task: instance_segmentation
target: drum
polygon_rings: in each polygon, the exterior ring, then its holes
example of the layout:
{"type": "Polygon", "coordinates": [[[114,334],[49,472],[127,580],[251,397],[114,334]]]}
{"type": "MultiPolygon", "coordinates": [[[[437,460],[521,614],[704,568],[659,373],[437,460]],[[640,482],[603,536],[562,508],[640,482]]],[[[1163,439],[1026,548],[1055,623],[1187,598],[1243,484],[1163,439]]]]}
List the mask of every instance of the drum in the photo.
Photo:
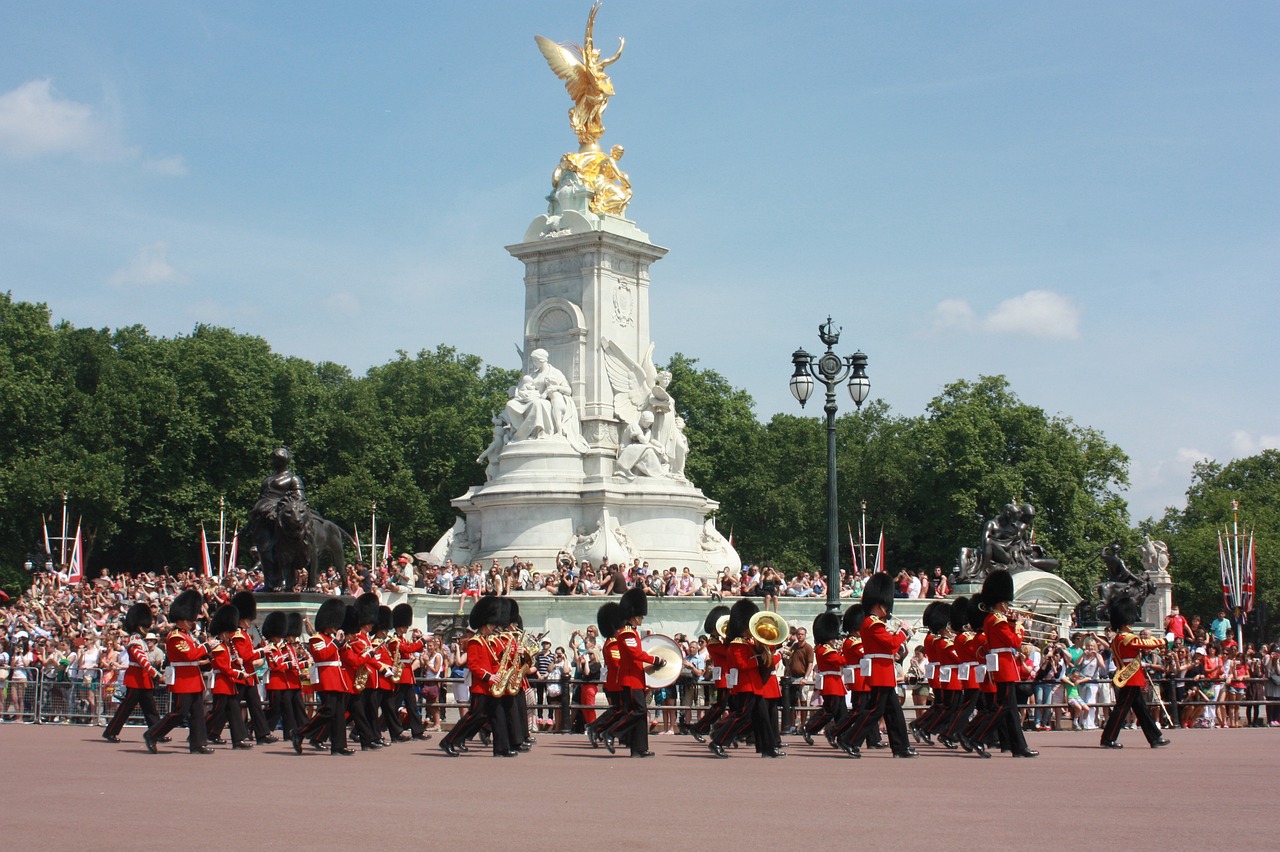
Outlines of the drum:
{"type": "Polygon", "coordinates": [[[649,634],[641,639],[641,647],[650,655],[664,660],[666,664],[660,670],[645,674],[646,687],[653,689],[664,688],[674,683],[680,676],[684,660],[680,646],[670,637],[659,634],[649,634]]]}

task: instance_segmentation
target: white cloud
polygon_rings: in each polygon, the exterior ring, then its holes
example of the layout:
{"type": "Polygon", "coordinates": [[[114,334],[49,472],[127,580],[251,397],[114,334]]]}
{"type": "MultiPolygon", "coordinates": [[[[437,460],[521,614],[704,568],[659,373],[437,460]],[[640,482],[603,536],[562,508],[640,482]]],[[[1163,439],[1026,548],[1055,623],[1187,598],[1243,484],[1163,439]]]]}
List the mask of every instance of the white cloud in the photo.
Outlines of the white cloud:
{"type": "Polygon", "coordinates": [[[46,155],[72,154],[91,159],[108,159],[122,156],[122,148],[112,131],[91,106],[62,98],[52,90],[51,79],[30,81],[0,96],[0,152],[15,158],[32,158],[46,155]]]}
{"type": "Polygon", "coordinates": [[[150,287],[162,285],[184,285],[188,283],[187,277],[176,269],[167,258],[168,244],[162,241],[143,246],[132,260],[126,265],[112,274],[108,280],[111,285],[118,287],[150,287]]]}
{"type": "Polygon", "coordinates": [[[1280,449],[1280,435],[1259,435],[1255,437],[1252,433],[1242,430],[1236,430],[1232,433],[1230,445],[1233,456],[1239,458],[1253,456],[1267,449],[1280,449]]]}
{"type": "Polygon", "coordinates": [[[155,174],[180,177],[189,174],[184,158],[180,155],[166,157],[150,159],[143,162],[143,168],[147,171],[155,174]]]}
{"type": "MultiPolygon", "coordinates": [[[[68,155],[87,161],[118,161],[137,162],[143,155],[138,147],[127,143],[113,122],[91,105],[67,99],[54,90],[51,80],[46,78],[27,82],[8,92],[0,94],[0,156],[21,159],[68,155]]],[[[186,176],[187,168],[181,155],[144,159],[141,166],[149,172],[169,176],[186,176]]]]}
{"type": "Polygon", "coordinates": [[[975,325],[975,314],[968,302],[962,299],[947,299],[937,304],[931,313],[931,327],[933,331],[940,332],[954,329],[959,330],[971,330],[975,325]]]}
{"type": "Polygon", "coordinates": [[[979,320],[972,306],[964,299],[949,299],[939,302],[930,313],[930,330],[935,333],[954,331],[968,332],[978,330],[1000,334],[1007,334],[1054,340],[1073,340],[1079,338],[1080,309],[1064,296],[1047,290],[1033,290],[1002,302],[990,313],[979,320]]]}
{"type": "Polygon", "coordinates": [[[985,318],[983,324],[984,330],[1001,333],[1007,333],[1058,340],[1073,340],[1079,337],[1080,311],[1072,302],[1059,294],[1045,290],[1034,290],[1001,302],[992,313],[985,318]]]}

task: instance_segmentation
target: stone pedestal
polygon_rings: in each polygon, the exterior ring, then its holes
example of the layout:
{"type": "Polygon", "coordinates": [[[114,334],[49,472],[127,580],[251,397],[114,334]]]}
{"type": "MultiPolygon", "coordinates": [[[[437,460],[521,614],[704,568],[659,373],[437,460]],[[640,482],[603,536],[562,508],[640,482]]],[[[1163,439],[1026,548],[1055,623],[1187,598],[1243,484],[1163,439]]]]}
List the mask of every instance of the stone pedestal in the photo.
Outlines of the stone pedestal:
{"type": "MultiPolygon", "coordinates": [[[[653,368],[649,320],[649,267],[667,253],[626,219],[566,209],[534,220],[522,242],[506,249],[525,265],[524,373],[537,374],[531,357],[538,349],[571,386],[582,442],[555,433],[495,442],[486,481],[452,502],[465,517],[432,551],[435,558],[463,562],[496,558],[506,565],[516,555],[543,571],[552,569],[561,549],[593,563],[647,560],[654,569],[689,567],[698,578],[711,578],[726,567],[737,572],[741,560],[707,517],[719,507],[677,471],[655,477],[617,469],[618,447],[628,441],[628,429],[653,388],[639,381],[636,405],[619,412],[619,364],[653,368]]],[[[665,427],[670,430],[680,406],[677,399],[665,427]]]]}

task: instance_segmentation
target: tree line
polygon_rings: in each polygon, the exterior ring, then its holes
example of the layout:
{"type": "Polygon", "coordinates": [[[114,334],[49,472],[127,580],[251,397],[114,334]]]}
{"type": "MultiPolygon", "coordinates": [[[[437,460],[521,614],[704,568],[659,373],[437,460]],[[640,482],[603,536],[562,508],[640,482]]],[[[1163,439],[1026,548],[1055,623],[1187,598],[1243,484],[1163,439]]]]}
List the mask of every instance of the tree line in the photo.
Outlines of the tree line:
{"type": "MultiPolygon", "coordinates": [[[[63,491],[72,494],[74,516],[82,517],[92,570],[180,569],[198,563],[196,529],[217,519],[218,497],[225,497],[233,523],[244,523],[275,446],[289,445],[313,507],[345,527],[367,531],[371,501],[377,501],[380,528],[391,525],[396,550],[426,550],[454,521],[450,500],[485,478],[476,457],[490,439],[490,416],[501,409],[518,375],[445,345],[398,357],[357,376],[341,365],[282,356],[260,338],[204,324],[173,338],[155,337],[144,328],[91,329],[53,322],[48,307],[0,295],[0,567],[9,588],[22,585],[20,566],[39,538],[39,516],[59,510],[63,491]]],[[[952,382],[918,415],[899,414],[877,401],[837,418],[841,563],[849,566],[848,530],[857,531],[861,500],[869,502],[869,537],[885,529],[889,568],[951,568],[961,546],[977,546],[983,522],[1012,501],[1036,506],[1036,541],[1063,562],[1063,576],[1087,598],[1103,571],[1098,551],[1119,538],[1133,564],[1143,534],[1168,541],[1183,606],[1213,607],[1217,558],[1206,549],[1234,494],[1267,532],[1258,542],[1265,566],[1262,599],[1274,601],[1276,579],[1269,565],[1280,478],[1275,451],[1222,467],[1206,461],[1195,470],[1187,508],[1133,527],[1123,493],[1128,483],[1128,456],[1098,431],[1022,402],[1002,375],[952,382]]],[[[822,418],[779,414],[762,423],[749,393],[677,352],[666,366],[691,447],[685,473],[722,507],[716,522],[747,561],[770,562],[789,571],[825,565],[825,424],[822,418]]]]}

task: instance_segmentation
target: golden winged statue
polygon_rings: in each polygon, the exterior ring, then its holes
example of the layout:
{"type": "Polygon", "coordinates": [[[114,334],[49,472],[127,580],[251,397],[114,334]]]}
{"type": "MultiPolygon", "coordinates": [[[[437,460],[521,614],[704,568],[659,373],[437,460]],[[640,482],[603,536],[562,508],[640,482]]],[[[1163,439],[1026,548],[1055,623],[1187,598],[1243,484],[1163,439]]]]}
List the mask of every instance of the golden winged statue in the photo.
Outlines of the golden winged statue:
{"type": "Polygon", "coordinates": [[[567,91],[575,104],[568,112],[571,125],[579,141],[581,152],[600,151],[597,141],[604,133],[602,115],[614,90],[611,82],[603,69],[620,59],[626,39],[620,38],[618,52],[609,59],[601,60],[599,51],[594,47],[593,24],[601,3],[596,2],[590,11],[582,47],[558,44],[542,36],[535,36],[538,47],[556,76],[565,81],[567,91]]]}

